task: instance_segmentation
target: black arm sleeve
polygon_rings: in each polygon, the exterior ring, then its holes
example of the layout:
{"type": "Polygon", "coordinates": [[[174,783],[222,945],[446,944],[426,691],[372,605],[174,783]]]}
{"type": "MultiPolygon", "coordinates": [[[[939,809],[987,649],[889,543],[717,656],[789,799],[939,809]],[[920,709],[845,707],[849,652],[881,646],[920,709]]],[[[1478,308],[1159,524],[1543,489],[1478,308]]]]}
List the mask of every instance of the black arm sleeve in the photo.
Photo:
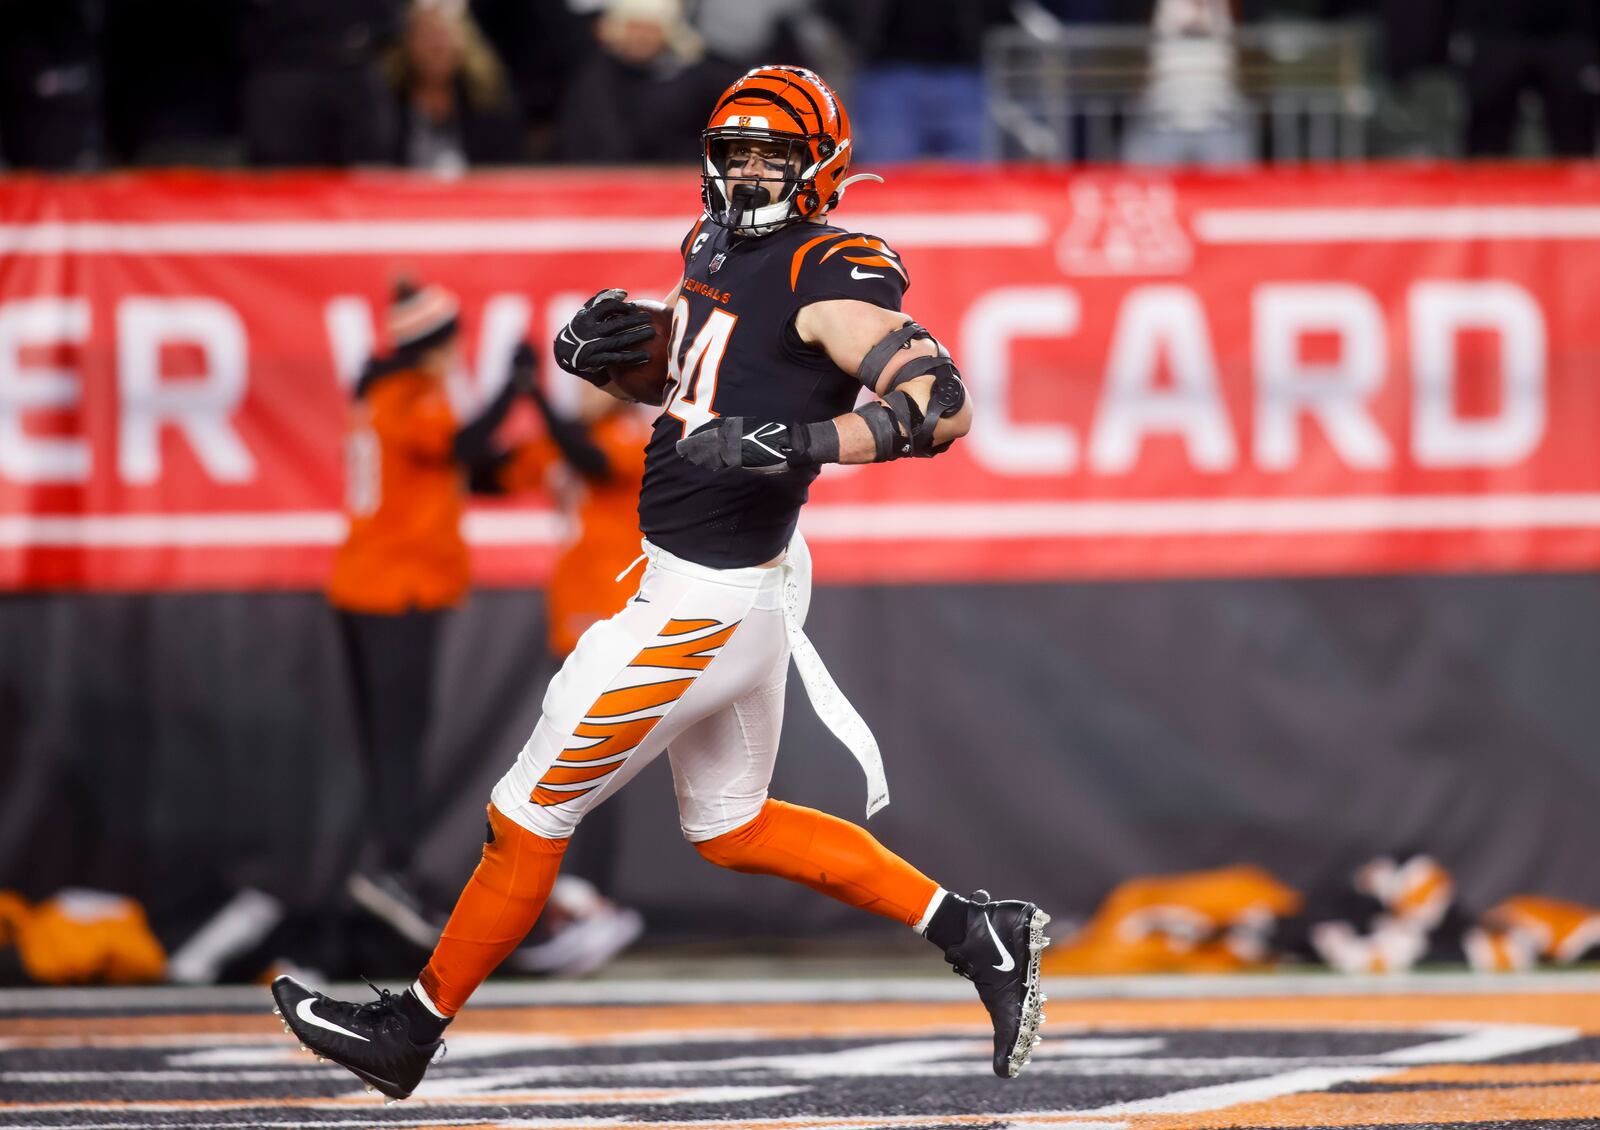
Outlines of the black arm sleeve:
{"type": "Polygon", "coordinates": [[[489,457],[492,435],[508,414],[517,394],[516,382],[508,379],[498,394],[472,421],[458,430],[453,441],[453,455],[457,461],[470,467],[489,457]]]}
{"type": "Polygon", "coordinates": [[[468,489],[470,493],[481,495],[504,495],[507,491],[501,479],[502,470],[511,458],[512,453],[508,451],[484,451],[471,461],[466,463],[468,489]]]}
{"type": "Polygon", "coordinates": [[[541,388],[533,384],[529,393],[539,410],[551,439],[567,462],[577,474],[590,481],[605,482],[611,479],[611,469],[608,459],[600,448],[592,442],[585,428],[580,424],[557,413],[549,403],[541,388]]]}

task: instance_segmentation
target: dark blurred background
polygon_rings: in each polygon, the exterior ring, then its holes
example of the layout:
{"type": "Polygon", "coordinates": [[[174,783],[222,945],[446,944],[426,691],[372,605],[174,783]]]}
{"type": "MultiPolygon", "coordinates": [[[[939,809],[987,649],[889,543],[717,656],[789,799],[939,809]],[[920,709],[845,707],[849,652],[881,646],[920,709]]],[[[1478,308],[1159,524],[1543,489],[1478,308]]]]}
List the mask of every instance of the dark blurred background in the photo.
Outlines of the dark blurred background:
{"type": "MultiPolygon", "coordinates": [[[[333,170],[329,220],[491,167],[531,171],[534,190],[560,179],[542,167],[660,165],[681,178],[688,230],[700,133],[715,94],[756,62],[804,63],[839,88],[855,121],[858,166],[926,163],[902,212],[973,211],[962,169],[1059,185],[1081,239],[1022,280],[1062,290],[1075,273],[1184,279],[1171,193],[1076,195],[1077,169],[1226,169],[1242,178],[1223,204],[1250,205],[1255,173],[1330,206],[1313,181],[1375,163],[1440,163],[1410,193],[1509,183],[1506,164],[1551,169],[1539,207],[1591,201],[1600,94],[1600,4],[1576,0],[0,0],[0,195],[49,242],[52,218],[87,183],[113,198],[130,173],[198,167],[232,176],[156,178],[155,199],[239,192],[242,217],[271,214],[272,169],[333,170]],[[342,173],[409,169],[361,198],[342,173]]],[[[1049,900],[1064,937],[1119,881],[1241,862],[1267,866],[1300,891],[1339,887],[1372,855],[1432,853],[1450,870],[1472,915],[1519,891],[1599,905],[1600,582],[1581,553],[1530,572],[1535,537],[1486,524],[1483,544],[1390,574],[1126,567],[1108,581],[1044,571],[923,583],[837,583],[818,588],[811,630],[840,681],[891,745],[895,805],[871,826],[941,879],[1049,900]]],[[[323,595],[310,591],[121,591],[68,575],[0,592],[0,883],[32,903],[83,886],[133,897],[170,953],[215,930],[186,979],[253,976],[279,958],[338,974],[412,970],[420,952],[344,899],[368,805],[340,642],[323,595]]],[[[539,714],[539,692],[554,669],[539,592],[482,589],[443,632],[411,893],[445,907],[476,854],[484,797],[539,714]]],[[[612,803],[602,897],[644,911],[647,946],[725,939],[768,948],[830,938],[882,940],[890,931],[800,889],[706,869],[678,838],[662,765],[612,803]]],[[[861,784],[793,686],[775,795],[846,814],[858,811],[861,784]]],[[[0,291],[10,296],[98,294],[96,269],[14,256],[0,228],[0,291]]],[[[1534,249],[1552,324],[1585,326],[1593,294],[1564,288],[1585,253],[1582,236],[1534,249]]],[[[1549,401],[1593,409],[1596,355],[1569,342],[1550,352],[1549,401]]],[[[25,576],[34,498],[2,459],[9,577],[25,576]]],[[[1482,233],[1451,243],[1416,278],[1497,279],[1482,233]]],[[[1077,412],[1102,368],[1055,372],[1037,357],[1017,367],[1077,412]]],[[[1072,335],[1065,298],[1016,293],[980,270],[980,282],[1044,319],[1037,337],[1072,335]]],[[[192,277],[136,267],[124,289],[183,297],[208,268],[197,255],[192,277]]],[[[29,391],[0,368],[0,408],[46,412],[67,394],[29,391]]],[[[265,261],[233,286],[291,307],[265,261]]],[[[1486,490],[1542,490],[1514,466],[1469,480],[1486,490]]],[[[1409,411],[1389,392],[1373,412],[1403,447],[1409,411]]],[[[1237,400],[1246,332],[1233,325],[1224,376],[1237,400]]],[[[1398,345],[1377,361],[1392,389],[1411,379],[1398,345]]],[[[1034,332],[985,304],[993,336],[1034,332]]],[[[1323,274],[1366,284],[1356,251],[1323,274]]],[[[1393,270],[1382,300],[1403,303],[1412,275],[1393,270]]],[[[374,303],[391,281],[374,265],[363,285],[374,303]]],[[[1209,298],[1226,307],[1232,286],[1211,275],[1209,298]]],[[[1593,448],[1560,456],[1590,475],[1593,448]]],[[[1313,457],[1298,484],[1330,482],[1313,457]]],[[[595,173],[620,191],[641,173],[595,173]]],[[[1383,545],[1405,541],[1398,526],[1371,533],[1383,545]]],[[[293,422],[276,439],[288,451],[302,438],[293,422]]],[[[1479,415],[1507,409],[1487,393],[1479,415]]]]}
{"type": "Polygon", "coordinates": [[[82,170],[186,164],[237,167],[391,165],[450,172],[473,166],[537,162],[681,162],[692,151],[708,95],[760,60],[799,62],[827,74],[854,109],[863,160],[878,162],[929,157],[1148,161],[1400,157],[1593,156],[1600,81],[1600,14],[1584,0],[948,0],[55,0],[0,2],[0,157],[10,169],[82,170]]]}

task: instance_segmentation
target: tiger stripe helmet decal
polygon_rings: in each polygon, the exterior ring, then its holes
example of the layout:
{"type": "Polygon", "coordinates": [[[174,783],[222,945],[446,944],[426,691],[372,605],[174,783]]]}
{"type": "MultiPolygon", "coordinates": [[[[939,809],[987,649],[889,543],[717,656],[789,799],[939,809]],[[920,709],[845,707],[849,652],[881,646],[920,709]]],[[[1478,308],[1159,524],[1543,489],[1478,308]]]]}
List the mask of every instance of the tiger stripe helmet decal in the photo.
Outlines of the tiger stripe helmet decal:
{"type": "Polygon", "coordinates": [[[702,191],[705,213],[713,222],[744,235],[763,235],[828,211],[835,204],[852,156],[852,133],[848,115],[834,91],[815,72],[796,66],[769,65],[753,68],[727,88],[716,103],[702,136],[702,191]],[[786,173],[764,204],[754,207],[735,208],[724,174],[726,148],[735,138],[785,145],[786,173]]]}

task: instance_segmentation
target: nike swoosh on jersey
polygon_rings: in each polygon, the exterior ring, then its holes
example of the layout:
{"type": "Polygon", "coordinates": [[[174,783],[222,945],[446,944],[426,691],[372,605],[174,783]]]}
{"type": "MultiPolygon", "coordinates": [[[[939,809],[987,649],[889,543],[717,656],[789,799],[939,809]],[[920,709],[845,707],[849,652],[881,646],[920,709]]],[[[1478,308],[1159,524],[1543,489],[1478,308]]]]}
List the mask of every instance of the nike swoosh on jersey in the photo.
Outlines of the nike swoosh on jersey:
{"type": "Polygon", "coordinates": [[[870,278],[881,278],[885,277],[882,273],[864,272],[858,267],[853,267],[851,271],[851,278],[859,280],[870,278]]]}
{"type": "Polygon", "coordinates": [[[307,997],[300,1002],[295,1011],[298,1017],[311,1025],[354,1039],[364,1042],[371,1042],[368,1038],[360,1035],[333,1023],[319,1016],[311,1010],[315,998],[307,997]]]}
{"type": "Polygon", "coordinates": [[[997,971],[1008,972],[1015,968],[1015,959],[998,936],[987,913],[984,913],[984,919],[992,940],[1002,959],[1001,963],[993,966],[997,971]]]}

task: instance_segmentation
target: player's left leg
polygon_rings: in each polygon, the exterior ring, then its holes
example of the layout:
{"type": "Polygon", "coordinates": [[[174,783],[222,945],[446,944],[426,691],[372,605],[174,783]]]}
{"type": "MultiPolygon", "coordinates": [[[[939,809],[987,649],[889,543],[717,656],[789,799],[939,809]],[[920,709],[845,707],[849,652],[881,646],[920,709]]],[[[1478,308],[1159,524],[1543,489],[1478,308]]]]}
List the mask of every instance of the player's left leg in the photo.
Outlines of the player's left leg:
{"type": "Polygon", "coordinates": [[[515,762],[491,793],[491,836],[419,981],[405,992],[362,1005],[322,996],[286,976],[274,982],[273,993],[284,1019],[306,1047],[345,1066],[391,1097],[407,1097],[420,1081],[448,1023],[474,990],[519,943],[533,925],[551,892],[568,840],[586,813],[610,797],[694,722],[726,709],[759,682],[785,649],[778,593],[781,575],[774,569],[708,570],[656,550],[641,582],[641,599],[589,630],[546,690],[543,715],[515,762]]]}
{"type": "Polygon", "coordinates": [[[443,1028],[481,980],[519,944],[548,897],[569,839],[541,837],[513,822],[490,803],[488,835],[479,862],[457,902],[429,962],[414,986],[399,995],[378,989],[378,998],[364,1003],[345,1001],[315,992],[291,976],[278,977],[271,986],[277,1013],[306,1049],[342,1065],[393,1101],[410,1095],[431,1062],[443,1052],[443,1028]]]}
{"type": "Polygon", "coordinates": [[[1043,1016],[1039,968],[1049,916],[1032,903],[1013,900],[966,899],[946,891],[857,825],[822,812],[770,799],[767,795],[781,729],[787,656],[764,683],[729,707],[692,725],[671,744],[670,753],[684,833],[706,860],[737,871],[781,876],[861,909],[902,922],[937,944],[956,971],[974,982],[994,1028],[994,1071],[1001,1077],[1014,1077],[1029,1060],[1043,1016]]]}

